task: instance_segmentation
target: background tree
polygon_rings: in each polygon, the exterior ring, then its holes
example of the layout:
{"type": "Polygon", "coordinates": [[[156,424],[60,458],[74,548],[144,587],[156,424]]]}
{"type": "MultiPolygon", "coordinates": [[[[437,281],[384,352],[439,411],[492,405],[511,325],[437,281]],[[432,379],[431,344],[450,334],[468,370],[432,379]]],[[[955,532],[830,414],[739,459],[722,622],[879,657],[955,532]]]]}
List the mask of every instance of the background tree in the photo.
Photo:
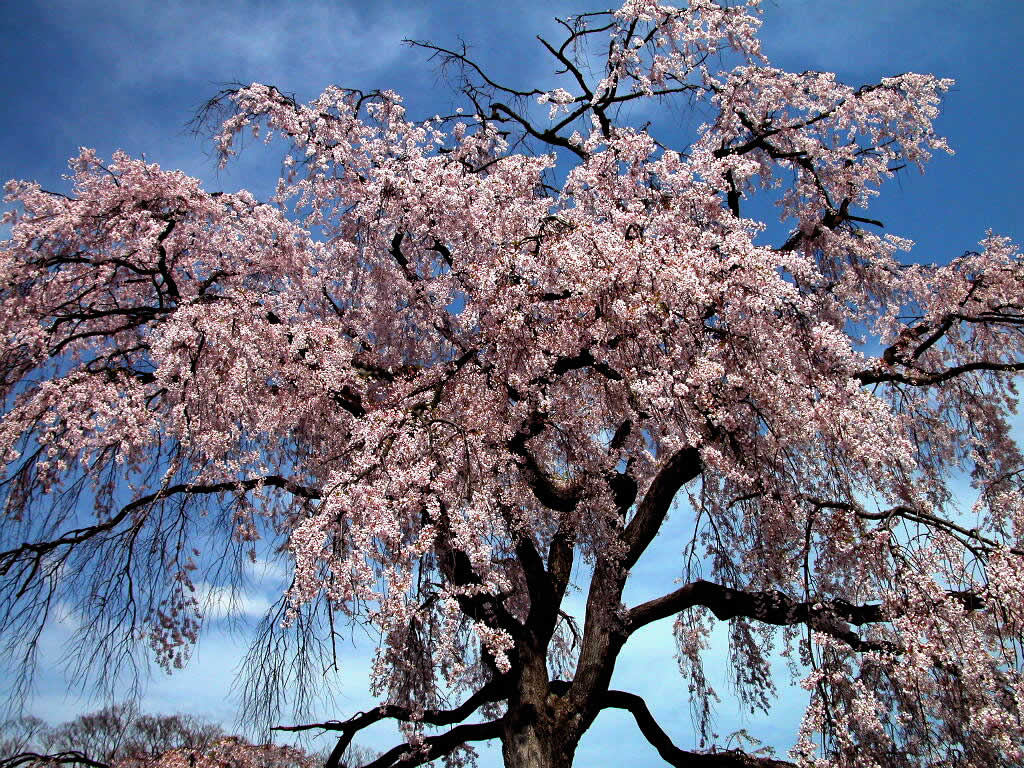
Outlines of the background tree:
{"type": "MultiPolygon", "coordinates": [[[[44,751],[48,753],[79,754],[86,755],[93,761],[108,764],[134,751],[133,730],[139,714],[134,706],[128,704],[111,706],[85,714],[46,730],[39,739],[44,751]]],[[[170,738],[162,747],[161,751],[177,746],[170,731],[164,734],[170,738]]],[[[184,735],[180,728],[175,735],[184,735]]]]}
{"type": "Polygon", "coordinates": [[[4,759],[10,756],[27,751],[39,751],[39,745],[48,727],[44,720],[30,715],[22,715],[17,717],[10,718],[0,723],[0,759],[4,759]]]}
{"type": "Polygon", "coordinates": [[[0,255],[0,324],[3,328],[5,551],[0,553],[6,638],[33,639],[54,606],[83,597],[83,666],[99,658],[130,661],[141,632],[166,666],[180,665],[201,624],[195,581],[229,582],[240,556],[259,538],[278,540],[295,561],[295,578],[281,609],[294,634],[282,635],[273,617],[260,637],[253,694],[274,712],[273,692],[310,667],[290,653],[330,652],[336,617],[354,616],[382,633],[374,683],[385,704],[346,721],[293,726],[341,731],[337,757],[359,730],[384,718],[403,722],[411,738],[370,764],[418,764],[497,737],[508,765],[568,765],[581,736],[604,708],[625,708],[669,764],[770,764],[775,761],[716,748],[693,754],[674,747],[638,696],[609,688],[618,653],[640,627],[674,615],[681,660],[706,737],[711,695],[699,659],[714,621],[728,621],[735,679],[743,703],[768,710],[774,689],[768,659],[776,640],[805,673],[812,700],[791,758],[800,762],[1003,765],[1020,762],[1020,455],[1010,433],[1014,373],[1021,369],[1021,277],[1018,253],[1000,236],[943,266],[907,263],[900,238],[879,236],[864,208],[884,178],[946,146],[930,127],[947,81],[909,73],[853,89],[820,72],[788,73],[768,66],[757,43],[754,8],[695,1],[685,11],[643,2],[564,21],[565,41],[547,46],[567,86],[547,91],[500,86],[461,51],[427,46],[459,71],[469,113],[410,123],[395,94],[329,90],[307,106],[263,84],[226,91],[209,106],[229,109],[217,138],[225,159],[243,129],[281,134],[292,146],[273,207],[244,194],[208,194],[192,179],[119,154],[107,165],[86,150],[74,161],[75,190],[67,197],[12,182],[12,235],[0,255]],[[680,497],[694,509],[680,587],[634,607],[621,603],[626,580],[680,497]],[[623,118],[660,98],[682,100],[711,115],[694,144],[673,150],[623,118]],[[775,196],[791,232],[775,245],[762,244],[745,202],[762,189],[775,196]],[[588,588],[582,627],[561,610],[575,567],[588,588]],[[979,497],[969,512],[955,505],[950,483],[968,471],[979,497]],[[548,122],[534,118],[532,99],[551,108],[548,122]]]}
{"type": "MultiPolygon", "coordinates": [[[[40,768],[57,765],[70,765],[85,768],[150,768],[180,766],[245,766],[249,768],[306,768],[323,763],[328,755],[314,755],[296,747],[253,744],[241,736],[227,734],[215,724],[187,714],[163,715],[140,714],[130,704],[106,707],[54,726],[36,717],[24,716],[4,721],[0,743],[0,765],[4,768],[40,768]]],[[[339,763],[342,768],[371,761],[373,753],[351,744],[339,763]]]]}

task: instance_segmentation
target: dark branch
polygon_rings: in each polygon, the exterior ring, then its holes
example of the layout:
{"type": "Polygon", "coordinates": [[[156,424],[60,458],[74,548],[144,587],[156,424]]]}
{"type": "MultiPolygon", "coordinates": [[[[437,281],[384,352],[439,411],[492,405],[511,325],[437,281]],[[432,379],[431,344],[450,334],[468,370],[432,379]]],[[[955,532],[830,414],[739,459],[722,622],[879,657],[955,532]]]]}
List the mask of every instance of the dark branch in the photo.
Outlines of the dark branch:
{"type": "Polygon", "coordinates": [[[16,768],[21,765],[32,766],[37,766],[41,764],[50,765],[72,765],[85,766],[85,768],[111,768],[108,764],[93,759],[81,752],[71,750],[53,754],[41,754],[30,752],[21,752],[0,761],[0,768],[16,768]]]}
{"type": "Polygon", "coordinates": [[[627,570],[633,566],[652,541],[663,521],[679,489],[688,482],[699,476],[702,464],[698,450],[692,446],[677,451],[662,465],[638,506],[636,514],[624,531],[624,539],[628,547],[627,557],[621,566],[627,570]]]}
{"type": "Polygon", "coordinates": [[[406,38],[402,41],[412,47],[422,48],[434,52],[430,57],[440,56],[443,63],[457,63],[465,69],[473,70],[489,88],[520,98],[524,98],[542,94],[542,91],[535,89],[524,91],[504,86],[490,79],[480,67],[467,56],[465,46],[462,53],[442,47],[426,41],[420,41],[406,38]]]}
{"type": "Polygon", "coordinates": [[[980,361],[974,361],[935,372],[923,372],[903,373],[884,367],[880,367],[858,372],[854,376],[861,384],[898,383],[916,386],[926,386],[940,384],[959,375],[976,371],[1001,372],[1015,372],[1024,371],[1024,362],[1003,363],[980,361]]]}
{"type": "Polygon", "coordinates": [[[867,623],[886,621],[880,605],[855,605],[840,599],[826,603],[795,602],[779,591],[746,592],[703,580],[699,580],[685,585],[669,594],[644,603],[630,610],[628,614],[628,626],[631,632],[645,625],[696,606],[708,608],[720,621],[740,617],[750,618],[777,625],[786,625],[811,621],[816,615],[836,617],[860,626],[867,623]]]}
{"type": "Polygon", "coordinates": [[[394,747],[370,763],[366,764],[363,768],[390,768],[395,765],[404,768],[411,768],[431,761],[450,753],[466,742],[486,740],[500,737],[502,730],[501,719],[482,723],[466,724],[458,726],[443,734],[424,738],[421,744],[417,745],[404,744],[394,747]]]}
{"type": "MultiPolygon", "coordinates": [[[[865,624],[886,622],[895,617],[886,614],[881,604],[856,605],[839,598],[830,601],[798,602],[778,591],[746,592],[703,580],[699,580],[688,584],[669,594],[642,604],[627,612],[626,631],[630,634],[648,624],[698,606],[706,607],[721,621],[742,617],[780,626],[804,624],[844,641],[856,651],[872,650],[898,653],[901,649],[892,643],[864,641],[843,622],[861,626],[865,624]]],[[[978,610],[984,607],[983,599],[971,592],[950,591],[946,594],[961,603],[965,610],[978,610]]]]}
{"type": "Polygon", "coordinates": [[[643,698],[635,694],[610,689],[605,695],[601,704],[602,709],[611,708],[624,709],[632,714],[641,732],[665,762],[678,768],[794,768],[794,764],[769,757],[755,757],[739,750],[732,750],[717,752],[693,752],[680,749],[673,744],[670,738],[655,720],[643,698]]]}
{"type": "Polygon", "coordinates": [[[574,510],[579,501],[580,495],[579,489],[560,483],[542,467],[527,446],[528,441],[542,432],[546,423],[540,413],[534,413],[528,423],[508,443],[509,452],[522,459],[521,465],[527,476],[534,494],[538,500],[550,509],[562,512],[570,512],[574,510]]]}
{"type": "Polygon", "coordinates": [[[439,726],[448,725],[462,721],[485,703],[497,701],[505,697],[505,680],[496,678],[481,688],[457,707],[449,710],[430,709],[422,710],[418,714],[409,708],[397,705],[382,705],[367,712],[360,713],[345,721],[334,721],[286,726],[275,726],[270,729],[285,732],[300,732],[310,730],[337,731],[358,731],[384,719],[393,719],[406,722],[416,721],[439,726]]]}
{"type": "MultiPolygon", "coordinates": [[[[902,505],[898,505],[889,509],[877,512],[870,512],[848,502],[825,500],[807,497],[806,501],[819,508],[829,508],[848,511],[864,520],[887,521],[897,518],[942,530],[954,538],[966,548],[978,555],[984,552],[991,551],[999,547],[1000,543],[984,535],[976,528],[969,529],[953,521],[934,514],[902,505]]],[[[1008,551],[1024,557],[1024,550],[1010,547],[1008,551]]]]}
{"type": "Polygon", "coordinates": [[[364,713],[360,713],[345,721],[329,721],[317,723],[288,726],[276,726],[270,729],[285,732],[299,732],[311,730],[338,731],[342,733],[324,768],[338,768],[341,757],[352,741],[357,732],[384,719],[393,719],[405,722],[416,720],[431,725],[442,726],[460,722],[470,715],[483,704],[500,700],[506,695],[506,680],[499,678],[493,680],[484,686],[457,707],[450,710],[427,709],[418,715],[408,708],[396,705],[383,705],[364,713]]]}
{"type": "Polygon", "coordinates": [[[183,493],[194,494],[213,494],[234,491],[248,491],[258,487],[276,487],[287,491],[293,495],[312,500],[321,498],[319,491],[300,485],[286,478],[276,475],[237,481],[230,481],[212,484],[176,484],[146,495],[126,505],[107,521],[90,526],[69,531],[58,538],[46,541],[31,543],[26,542],[17,548],[0,553],[0,574],[6,574],[12,565],[29,553],[37,560],[50,552],[63,546],[72,547],[105,532],[112,530],[135,511],[156,503],[170,496],[183,493]]]}

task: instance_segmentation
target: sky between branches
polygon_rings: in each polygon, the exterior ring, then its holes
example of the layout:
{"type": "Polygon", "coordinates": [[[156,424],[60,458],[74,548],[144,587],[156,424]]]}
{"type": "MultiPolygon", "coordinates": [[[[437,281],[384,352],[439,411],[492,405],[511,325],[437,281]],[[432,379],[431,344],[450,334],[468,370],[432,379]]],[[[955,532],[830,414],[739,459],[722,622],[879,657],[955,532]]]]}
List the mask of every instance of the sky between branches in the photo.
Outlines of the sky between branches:
{"type": "MultiPolygon", "coordinates": [[[[503,7],[465,1],[364,2],[250,2],[49,0],[44,3],[8,3],[0,17],[0,67],[7,118],[0,126],[0,179],[25,178],[59,191],[67,160],[81,146],[94,147],[102,158],[119,149],[202,179],[207,190],[247,188],[265,199],[273,188],[283,148],[250,145],[239,161],[218,173],[209,142],[185,128],[197,106],[230,81],[271,83],[305,101],[331,83],[364,89],[389,88],[403,95],[412,117],[451,112],[460,103],[423,53],[402,46],[402,38],[424,39],[454,47],[461,36],[494,79],[513,85],[554,87],[551,65],[532,36],[539,33],[560,40],[552,18],[605,7],[558,0],[515,2],[503,7]]],[[[937,154],[924,177],[908,171],[886,187],[871,211],[892,233],[915,240],[914,260],[945,261],[975,246],[988,229],[1022,240],[1021,183],[1024,171],[1024,87],[1019,76],[1019,41],[1024,35],[1024,3],[1014,0],[766,0],[762,36],[765,52],[775,66],[794,71],[817,69],[835,72],[852,86],[911,70],[956,79],[935,127],[957,152],[953,157],[937,154]]],[[[232,636],[224,621],[213,617],[188,669],[171,678],[156,672],[141,707],[150,712],[188,712],[232,724],[237,705],[227,695],[245,644],[244,631],[232,636]]],[[[694,747],[684,680],[676,673],[670,621],[648,627],[629,643],[612,685],[642,694],[680,747],[694,747]]],[[[724,647],[713,649],[707,668],[720,670],[713,682],[723,699],[716,729],[723,735],[742,727],[785,753],[807,701],[799,689],[787,689],[785,669],[779,664],[781,701],[771,719],[739,717],[727,692],[724,647]]],[[[577,757],[578,766],[618,765],[621,754],[634,754],[636,767],[662,764],[625,714],[605,713],[584,739],[577,757]]],[[[687,517],[681,509],[635,571],[626,598],[630,605],[670,590],[680,573],[680,531],[687,517]]],[[[344,718],[373,704],[365,692],[368,644],[342,646],[341,688],[327,717],[344,718]]],[[[99,705],[74,695],[56,668],[43,670],[29,711],[56,723],[99,705]]],[[[255,619],[280,591],[279,573],[257,569],[261,583],[242,605],[243,618],[255,619]]],[[[684,135],[702,120],[677,107],[662,124],[684,135]]],[[[46,634],[43,664],[56,662],[65,632],[58,627],[46,634]]],[[[394,745],[394,734],[384,730],[366,735],[365,744],[381,749],[394,745]]],[[[499,750],[483,748],[481,766],[500,765],[499,750]]]]}

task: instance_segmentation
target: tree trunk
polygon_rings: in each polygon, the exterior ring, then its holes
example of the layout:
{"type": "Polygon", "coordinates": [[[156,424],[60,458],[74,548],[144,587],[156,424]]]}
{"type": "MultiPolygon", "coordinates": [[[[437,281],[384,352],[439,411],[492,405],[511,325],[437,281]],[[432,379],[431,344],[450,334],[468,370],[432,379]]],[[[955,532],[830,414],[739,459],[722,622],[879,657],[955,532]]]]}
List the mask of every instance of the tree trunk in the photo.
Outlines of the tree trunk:
{"type": "Polygon", "coordinates": [[[513,730],[507,729],[502,739],[502,749],[505,768],[571,768],[575,751],[575,740],[559,734],[557,730],[535,722],[513,730]]]}
{"type": "Polygon", "coordinates": [[[505,768],[571,768],[578,743],[582,734],[579,730],[580,718],[567,710],[567,701],[549,690],[545,679],[542,692],[526,701],[522,699],[510,708],[503,722],[502,747],[505,768]]]}
{"type": "Polygon", "coordinates": [[[503,720],[501,740],[505,768],[571,768],[576,748],[582,734],[579,730],[580,718],[570,710],[568,700],[554,691],[549,680],[546,661],[549,634],[540,641],[532,637],[525,638],[516,648],[520,665],[520,672],[513,695],[508,698],[508,710],[503,720]]]}

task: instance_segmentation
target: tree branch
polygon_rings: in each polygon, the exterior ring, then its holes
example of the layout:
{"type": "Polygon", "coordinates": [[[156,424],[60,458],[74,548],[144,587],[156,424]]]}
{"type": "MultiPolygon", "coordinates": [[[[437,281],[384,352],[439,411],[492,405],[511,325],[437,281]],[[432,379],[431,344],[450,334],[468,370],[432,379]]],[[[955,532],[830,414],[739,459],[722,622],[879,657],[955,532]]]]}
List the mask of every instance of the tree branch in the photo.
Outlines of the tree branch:
{"type": "MultiPolygon", "coordinates": [[[[948,519],[903,505],[899,505],[880,512],[869,512],[853,504],[847,502],[805,498],[806,501],[819,508],[829,508],[849,511],[858,517],[867,520],[885,521],[894,518],[898,518],[942,530],[953,537],[962,545],[977,555],[998,548],[1000,543],[980,533],[978,529],[968,529],[948,519]]],[[[1009,551],[1015,554],[1024,556],[1024,550],[1010,547],[1009,551]]]]}
{"type": "Polygon", "coordinates": [[[485,703],[497,701],[505,697],[507,682],[506,678],[495,678],[478,690],[459,706],[449,710],[429,709],[417,714],[407,707],[396,705],[383,705],[367,712],[360,713],[345,721],[333,721],[287,726],[275,726],[270,729],[285,732],[299,732],[311,730],[334,731],[341,731],[342,734],[324,768],[338,768],[340,758],[351,742],[357,732],[384,719],[393,719],[405,722],[417,721],[432,725],[442,726],[460,722],[485,703]]]}
{"type": "Polygon", "coordinates": [[[814,615],[828,615],[840,618],[857,625],[886,621],[880,605],[855,605],[840,599],[826,603],[795,602],[779,591],[746,592],[704,580],[699,580],[685,585],[667,595],[651,600],[633,608],[627,614],[630,633],[655,621],[697,606],[707,607],[720,621],[740,617],[752,618],[772,624],[783,625],[808,622],[814,615]]]}
{"type": "Polygon", "coordinates": [[[675,452],[662,466],[654,478],[638,506],[636,514],[624,531],[623,538],[629,548],[622,567],[627,570],[631,568],[650,544],[661,525],[679,489],[688,482],[699,476],[702,464],[698,450],[692,447],[686,447],[675,452]]]}
{"type": "Polygon", "coordinates": [[[537,499],[550,509],[561,512],[572,512],[579,502],[580,494],[577,488],[559,483],[544,470],[527,447],[528,441],[543,431],[545,424],[543,417],[539,412],[534,412],[525,428],[520,430],[508,443],[508,451],[524,460],[521,465],[529,479],[530,485],[537,499]]]}
{"type": "Polygon", "coordinates": [[[501,737],[502,719],[482,723],[466,724],[456,727],[444,734],[427,737],[418,745],[404,744],[394,747],[370,763],[366,764],[363,768],[390,768],[395,765],[405,768],[421,765],[448,754],[466,742],[486,740],[501,737]]]}
{"type": "Polygon", "coordinates": [[[601,705],[602,709],[610,708],[625,709],[632,714],[641,732],[665,762],[678,768],[795,768],[794,764],[769,757],[755,757],[739,750],[731,750],[719,752],[693,752],[680,749],[673,744],[670,738],[654,719],[644,699],[636,694],[611,689],[605,694],[601,705]]]}
{"type": "Polygon", "coordinates": [[[300,485],[285,477],[274,475],[257,478],[209,484],[195,484],[183,483],[167,487],[141,497],[126,505],[107,521],[92,526],[71,530],[56,539],[32,543],[26,542],[17,548],[0,553],[0,575],[5,575],[14,564],[25,555],[31,553],[36,560],[63,546],[72,547],[105,532],[110,531],[135,511],[179,493],[198,494],[210,494],[231,491],[251,490],[263,486],[276,487],[287,491],[293,495],[312,500],[322,498],[319,491],[300,485]]]}
{"type": "Polygon", "coordinates": [[[940,384],[962,374],[975,371],[1004,372],[1015,372],[1024,371],[1024,362],[1002,363],[979,361],[974,361],[936,372],[918,372],[911,374],[906,374],[882,367],[857,372],[854,376],[861,384],[898,383],[916,386],[926,386],[940,384]]]}
{"type": "Polygon", "coordinates": [[[111,768],[108,764],[93,759],[78,751],[70,750],[64,752],[52,754],[41,754],[30,752],[21,752],[0,761],[0,768],[16,768],[23,765],[31,767],[41,764],[50,765],[72,765],[85,766],[85,768],[111,768]]]}
{"type": "MultiPolygon", "coordinates": [[[[634,607],[626,614],[626,631],[629,635],[648,624],[697,606],[708,608],[718,619],[723,621],[741,617],[781,626],[804,624],[844,641],[857,652],[873,650],[897,653],[902,650],[892,643],[865,641],[842,622],[860,625],[885,622],[895,618],[884,612],[881,604],[854,605],[840,598],[829,601],[797,602],[778,591],[746,592],[703,580],[699,580],[683,586],[669,594],[634,607]]],[[[973,592],[949,591],[947,595],[959,601],[966,610],[978,610],[984,607],[984,600],[973,592]]]]}

